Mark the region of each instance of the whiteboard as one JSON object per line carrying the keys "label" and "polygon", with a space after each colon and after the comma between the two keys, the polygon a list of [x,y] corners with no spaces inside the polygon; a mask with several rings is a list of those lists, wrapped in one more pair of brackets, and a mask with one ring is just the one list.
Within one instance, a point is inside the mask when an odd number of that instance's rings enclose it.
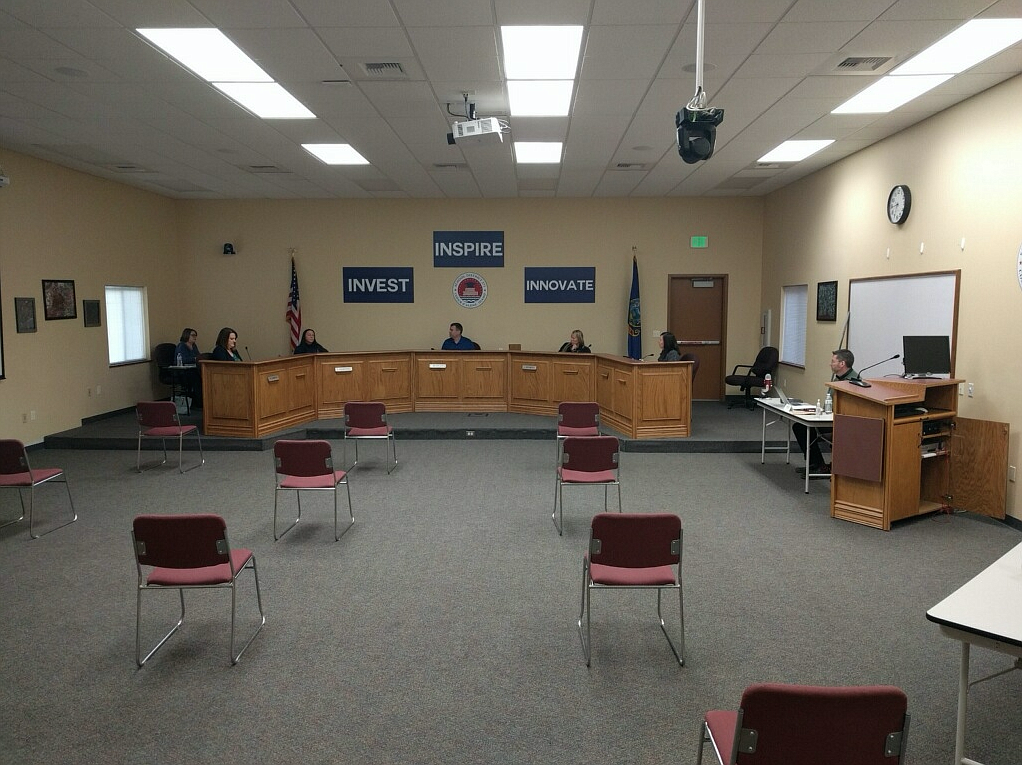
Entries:
{"label": "whiteboard", "polygon": [[[881,360],[903,352],[902,339],[903,335],[947,335],[950,339],[953,374],[956,354],[956,330],[960,271],[952,271],[851,280],[849,284],[849,323],[847,345],[855,357],[855,369],[860,370]],[[878,365],[864,375],[869,378],[903,374],[904,369],[900,358]]]}

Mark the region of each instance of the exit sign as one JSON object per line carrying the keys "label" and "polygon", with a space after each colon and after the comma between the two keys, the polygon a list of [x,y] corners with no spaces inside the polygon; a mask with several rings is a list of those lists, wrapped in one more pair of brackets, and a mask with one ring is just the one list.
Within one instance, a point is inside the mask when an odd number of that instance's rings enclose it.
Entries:
{"label": "exit sign", "polygon": [[691,236],[691,248],[708,248],[708,236]]}

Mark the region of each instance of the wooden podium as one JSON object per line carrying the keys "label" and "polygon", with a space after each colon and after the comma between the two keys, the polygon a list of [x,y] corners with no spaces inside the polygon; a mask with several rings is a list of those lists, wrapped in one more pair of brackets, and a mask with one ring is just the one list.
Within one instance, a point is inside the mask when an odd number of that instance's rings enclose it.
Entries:
{"label": "wooden podium", "polygon": [[940,509],[951,503],[951,442],[957,411],[957,379],[899,380],[880,379],[870,381],[873,387],[863,388],[844,382],[829,383],[834,399],[834,422],[830,516],[887,530],[894,521]]}

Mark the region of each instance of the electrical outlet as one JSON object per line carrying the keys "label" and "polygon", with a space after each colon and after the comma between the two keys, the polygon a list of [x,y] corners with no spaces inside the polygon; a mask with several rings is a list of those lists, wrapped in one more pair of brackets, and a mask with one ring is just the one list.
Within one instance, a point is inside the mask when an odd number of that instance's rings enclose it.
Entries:
{"label": "electrical outlet", "polygon": [[1008,467],[1008,479],[1011,483],[1016,481],[1016,466],[1012,465]]}
{"label": "electrical outlet", "polygon": [[29,417],[30,416],[30,421],[35,421],[36,419],[36,411],[31,409]]}
{"label": "electrical outlet", "polygon": [[974,395],[974,383],[968,383],[967,390],[968,388],[968,397],[973,397]]}
{"label": "electrical outlet", "polygon": [[958,389],[958,395],[963,397],[964,393],[965,383],[959,383],[957,387]]}

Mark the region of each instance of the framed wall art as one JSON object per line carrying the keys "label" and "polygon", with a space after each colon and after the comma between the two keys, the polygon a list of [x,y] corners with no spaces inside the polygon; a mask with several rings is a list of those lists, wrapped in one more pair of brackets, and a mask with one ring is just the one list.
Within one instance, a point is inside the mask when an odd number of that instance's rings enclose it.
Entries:
{"label": "framed wall art", "polygon": [[46,320],[77,319],[77,308],[75,292],[75,284],[73,280],[42,280],[42,285],[44,305],[44,316]]}
{"label": "framed wall art", "polygon": [[83,302],[84,327],[101,327],[100,301],[85,299]]}
{"label": "framed wall art", "polygon": [[15,297],[16,332],[21,333],[31,333],[37,331],[35,298],[29,297]]}
{"label": "framed wall art", "polygon": [[836,321],[837,315],[837,303],[838,281],[818,282],[817,289],[817,321]]}

